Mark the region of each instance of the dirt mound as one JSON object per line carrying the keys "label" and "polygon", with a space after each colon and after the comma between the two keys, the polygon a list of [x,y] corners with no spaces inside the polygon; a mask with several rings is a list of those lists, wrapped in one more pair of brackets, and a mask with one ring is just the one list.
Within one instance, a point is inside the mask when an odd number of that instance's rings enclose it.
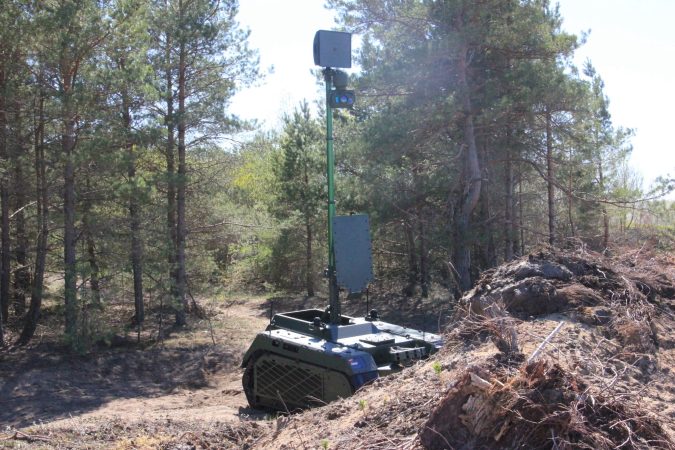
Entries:
{"label": "dirt mound", "polygon": [[628,359],[654,354],[657,347],[668,350],[673,348],[673,314],[675,310],[675,298],[674,281],[667,272],[655,273],[652,266],[641,270],[634,264],[625,265],[591,254],[582,256],[565,253],[541,252],[485,273],[475,287],[460,300],[459,319],[505,316],[503,309],[511,317],[527,320],[546,315],[561,313],[571,320],[594,326],[603,326],[602,333],[617,340],[624,350],[621,356]]}
{"label": "dirt mound", "polygon": [[597,254],[577,254],[545,251],[531,255],[484,273],[478,284],[460,300],[445,337],[445,348],[432,358],[385,379],[381,379],[347,399],[308,412],[277,420],[256,443],[256,448],[421,448],[432,449],[455,448],[675,448],[675,384],[673,380],[675,324],[675,305],[672,293],[674,261],[639,258],[606,258]]}
{"label": "dirt mound", "polygon": [[619,448],[623,447],[668,448],[668,438],[657,420],[650,417],[642,417],[635,406],[599,395],[594,396],[585,382],[556,365],[541,360],[524,366],[512,377],[492,378],[493,371],[475,369],[466,371],[436,407],[420,433],[421,444],[428,449],[446,448],[463,449],[488,448],[525,448],[536,449],[559,448]]}
{"label": "dirt mound", "polygon": [[539,315],[575,311],[585,316],[589,309],[604,308],[599,319],[603,322],[608,320],[614,306],[629,307],[644,315],[647,304],[673,304],[672,282],[665,273],[654,275],[647,270],[634,275],[627,272],[635,272],[634,267],[630,271],[603,259],[598,255],[587,254],[583,257],[566,253],[541,252],[524,259],[518,260],[484,273],[474,289],[462,298],[461,305],[470,305],[474,312],[479,313],[486,307],[500,302],[511,315],[523,319]]}

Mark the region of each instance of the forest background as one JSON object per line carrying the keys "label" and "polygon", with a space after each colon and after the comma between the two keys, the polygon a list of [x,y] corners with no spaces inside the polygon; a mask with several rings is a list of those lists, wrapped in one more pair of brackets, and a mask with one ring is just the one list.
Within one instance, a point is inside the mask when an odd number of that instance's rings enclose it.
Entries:
{"label": "forest background", "polygon": [[[228,291],[291,291],[320,296],[325,287],[325,134],[321,110],[317,116],[305,101],[283,117],[280,129],[258,130],[229,111],[234,93],[263,79],[256,51],[247,45],[249,32],[237,24],[238,2],[231,0],[57,0],[41,2],[10,0],[0,8],[0,340],[28,344],[46,311],[61,318],[65,343],[80,351],[116,332],[106,320],[106,310],[112,303],[130,306],[125,331],[144,329],[147,304],[171,312],[173,326],[186,326],[190,312],[199,311],[194,297],[218,298]],[[367,212],[370,216],[375,271],[378,284],[423,298],[435,290],[453,298],[470,287],[480,272],[545,245],[610,251],[616,243],[674,248],[675,205],[660,198],[674,189],[675,179],[662,177],[648,193],[628,163],[633,130],[612,123],[602,77],[590,62],[576,68],[571,61],[583,38],[562,31],[558,8],[546,0],[414,1],[329,0],[341,29],[358,34],[363,39],[355,57],[361,69],[349,81],[359,95],[355,109],[336,113],[338,213]],[[252,139],[228,145],[234,135],[248,129]]]}

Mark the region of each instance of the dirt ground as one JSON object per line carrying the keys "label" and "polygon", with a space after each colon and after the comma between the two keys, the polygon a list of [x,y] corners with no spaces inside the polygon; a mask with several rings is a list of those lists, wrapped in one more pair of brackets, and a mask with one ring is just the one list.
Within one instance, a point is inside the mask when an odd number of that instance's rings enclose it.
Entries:
{"label": "dirt ground", "polygon": [[[264,413],[249,409],[241,389],[241,375],[239,367],[242,355],[253,336],[265,327],[268,320],[262,307],[265,298],[250,297],[207,306],[209,319],[194,319],[188,329],[175,332],[161,341],[148,346],[136,346],[132,338],[113,348],[102,348],[85,355],[70,354],[53,343],[39,343],[28,349],[14,349],[2,354],[0,364],[0,435],[0,445],[22,448],[26,446],[69,448],[155,448],[191,428],[184,423],[199,422],[201,429],[223,423],[237,423],[243,420],[257,420],[264,417]],[[160,425],[165,431],[156,434],[149,429]]]}
{"label": "dirt ground", "polygon": [[[55,336],[38,336],[29,348],[11,348],[0,353],[0,448],[186,448],[239,448],[255,446],[256,437],[271,429],[277,419],[264,412],[249,408],[241,387],[242,370],[239,366],[244,352],[256,334],[266,328],[270,313],[305,308],[325,308],[326,300],[318,297],[252,296],[231,295],[225,300],[199,302],[207,317],[191,319],[188,329],[170,332],[160,343],[151,329],[156,326],[157,314],[147,321],[140,345],[136,345],[133,333],[123,339],[116,335],[111,346],[102,345],[83,355],[66,351]],[[346,314],[365,314],[367,308],[377,307],[385,319],[401,321],[404,315],[406,324],[437,331],[440,321],[447,321],[449,310],[443,299],[409,301],[403,295],[382,295],[367,305],[365,299],[346,300],[343,306]],[[131,317],[131,312],[125,310],[114,313],[122,317]],[[46,307],[46,321],[50,320],[50,309]],[[144,342],[153,337],[152,343]]]}
{"label": "dirt ground", "polygon": [[610,258],[579,252],[534,254],[484,273],[476,287],[452,307],[446,297],[408,299],[392,290],[376,290],[367,306],[365,299],[344,301],[344,312],[355,316],[377,307],[384,319],[436,332],[442,327],[447,342],[439,354],[360,390],[353,397],[288,417],[249,409],[241,388],[240,358],[255,334],[266,327],[270,312],[325,306],[324,298],[233,296],[224,301],[202,301],[206,316],[192,319],[189,327],[148,343],[152,334],[142,336],[146,343],[138,347],[131,339],[80,356],[64,352],[55,341],[47,338],[27,349],[11,349],[0,355],[0,448],[40,448],[195,449],[206,448],[335,449],[548,448],[675,448],[675,259],[668,255],[627,253]]}

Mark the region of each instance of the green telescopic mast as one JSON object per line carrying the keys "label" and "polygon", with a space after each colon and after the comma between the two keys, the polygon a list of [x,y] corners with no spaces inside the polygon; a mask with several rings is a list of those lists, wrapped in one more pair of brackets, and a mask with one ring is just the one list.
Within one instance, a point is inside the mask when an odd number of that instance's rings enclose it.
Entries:
{"label": "green telescopic mast", "polygon": [[[313,53],[314,63],[324,68],[323,72],[326,85],[326,169],[328,197],[327,207],[328,259],[327,275],[329,283],[330,324],[341,324],[341,315],[337,279],[334,240],[335,197],[334,174],[335,161],[333,147],[332,108],[352,108],[354,101],[354,92],[345,90],[348,78],[346,74],[333,68],[351,68],[351,34],[346,32],[319,30],[315,35],[313,45]],[[334,84],[337,90],[332,90]]]}
{"label": "green telescopic mast", "polygon": [[328,270],[329,292],[330,316],[330,323],[337,324],[340,322],[340,314],[339,293],[337,285],[334,247],[333,220],[335,216],[335,199],[334,170],[335,162],[333,144],[332,108],[330,104],[330,98],[332,90],[332,79],[334,72],[331,68],[324,69],[324,75],[326,86],[326,167],[328,199],[327,204],[328,255]]}

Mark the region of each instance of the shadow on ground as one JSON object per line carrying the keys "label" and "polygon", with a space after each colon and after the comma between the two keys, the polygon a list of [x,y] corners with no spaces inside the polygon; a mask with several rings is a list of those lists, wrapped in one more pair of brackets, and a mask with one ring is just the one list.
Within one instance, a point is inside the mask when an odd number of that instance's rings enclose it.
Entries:
{"label": "shadow on ground", "polygon": [[0,355],[0,425],[19,428],[78,415],[94,410],[113,400],[135,398],[152,398],[168,394],[177,389],[193,389],[208,386],[207,374],[238,365],[239,356],[224,348],[210,345],[197,345],[190,348],[116,349],[86,356],[70,355],[63,352],[55,354],[54,350],[38,347],[28,351],[19,350]]}

